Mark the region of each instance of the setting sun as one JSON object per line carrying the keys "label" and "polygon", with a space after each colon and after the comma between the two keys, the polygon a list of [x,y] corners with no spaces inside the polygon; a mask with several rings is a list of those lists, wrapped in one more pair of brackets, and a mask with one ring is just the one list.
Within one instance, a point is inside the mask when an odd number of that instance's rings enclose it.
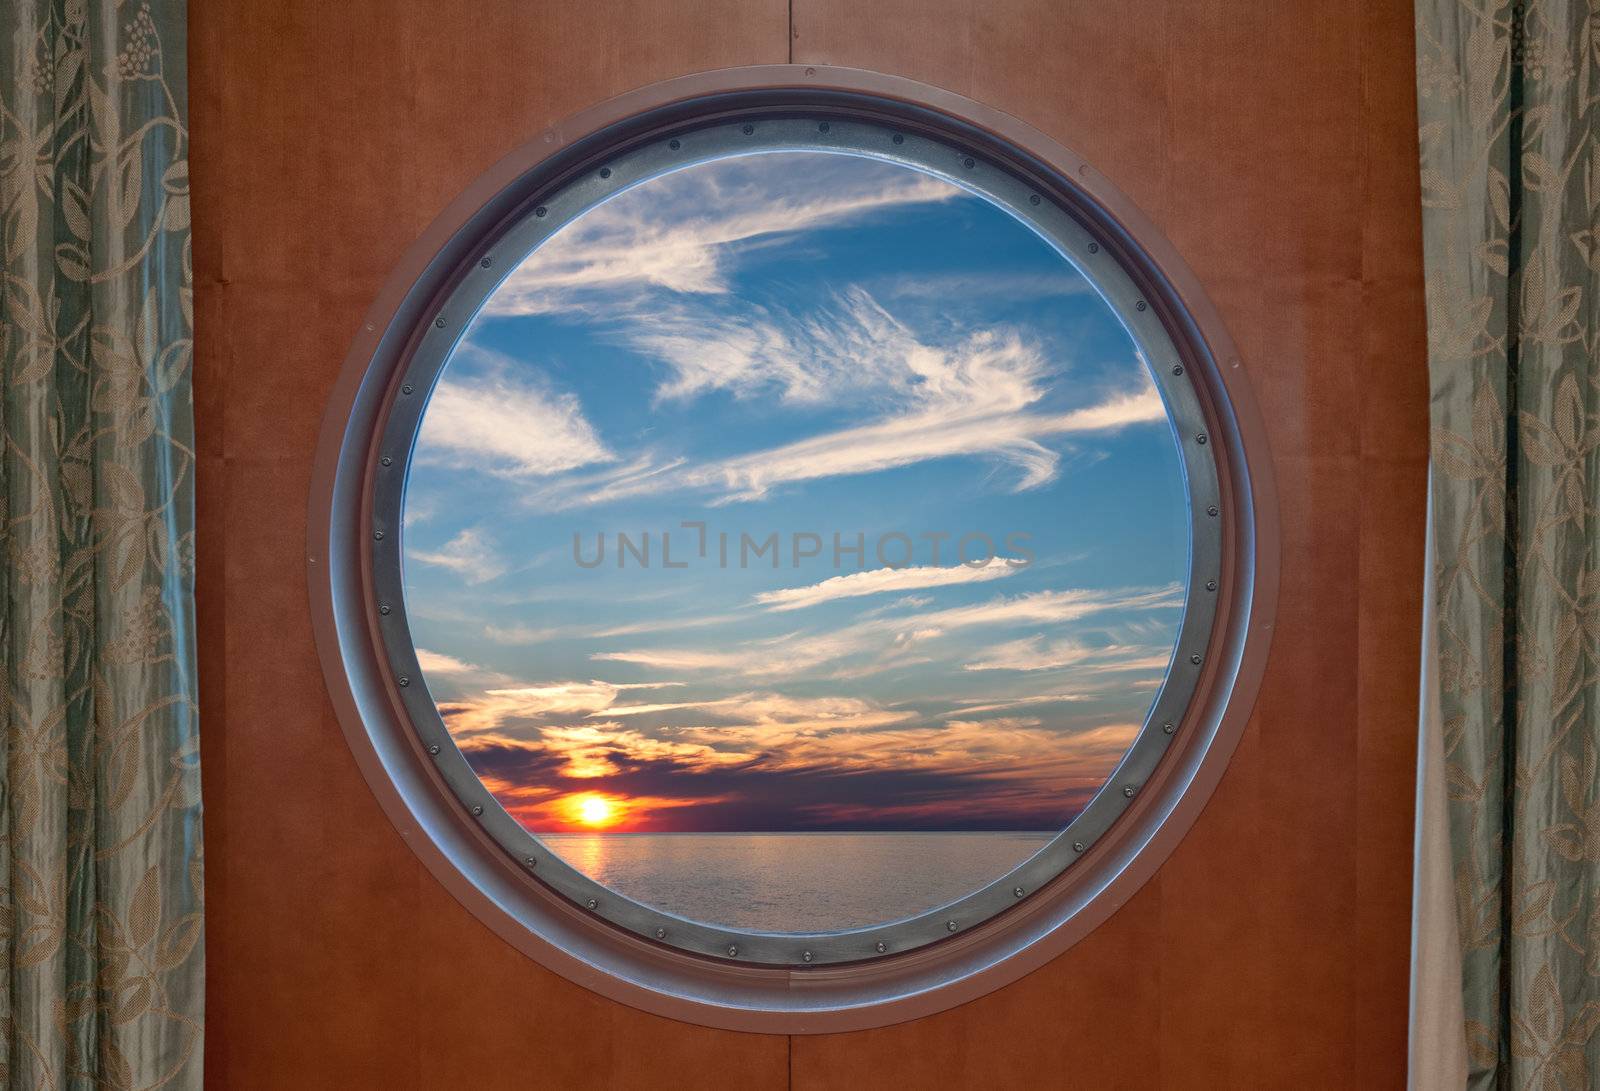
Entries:
{"label": "setting sun", "polygon": [[569,801],[569,806],[577,821],[585,825],[598,828],[610,825],[618,818],[618,809],[614,801],[604,796],[591,793],[573,797]]}

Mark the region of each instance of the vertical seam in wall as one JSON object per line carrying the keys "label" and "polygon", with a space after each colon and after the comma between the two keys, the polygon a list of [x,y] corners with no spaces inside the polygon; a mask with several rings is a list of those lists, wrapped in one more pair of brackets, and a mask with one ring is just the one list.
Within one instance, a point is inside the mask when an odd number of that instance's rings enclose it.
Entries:
{"label": "vertical seam in wall", "polygon": [[788,0],[787,9],[787,20],[786,41],[787,59],[788,63],[794,63],[794,0]]}

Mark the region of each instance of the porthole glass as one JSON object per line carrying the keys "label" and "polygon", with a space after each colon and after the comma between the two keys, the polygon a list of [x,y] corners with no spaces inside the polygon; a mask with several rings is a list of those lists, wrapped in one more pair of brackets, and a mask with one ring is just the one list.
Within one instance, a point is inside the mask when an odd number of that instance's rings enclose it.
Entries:
{"label": "porthole glass", "polygon": [[1198,404],[1169,334],[1124,270],[1068,212],[998,165],[946,141],[850,118],[810,116],[705,125],[619,153],[526,205],[444,301],[424,335],[384,444],[410,457],[380,484],[379,506],[400,512],[403,539],[378,571],[405,611],[395,632],[408,708],[448,739],[450,785],[515,858],[576,903],[642,936],[714,956],[769,963],[846,962],[916,947],[990,919],[1066,870],[1136,797],[1193,692],[1215,607],[1217,477]]}

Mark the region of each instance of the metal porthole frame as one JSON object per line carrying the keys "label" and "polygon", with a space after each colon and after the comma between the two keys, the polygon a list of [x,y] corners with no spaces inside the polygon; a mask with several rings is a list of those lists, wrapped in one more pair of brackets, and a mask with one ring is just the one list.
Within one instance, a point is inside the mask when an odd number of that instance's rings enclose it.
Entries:
{"label": "metal porthole frame", "polygon": [[[308,558],[319,653],[346,738],[389,816],[432,872],[506,940],[567,977],[639,1007],[713,1026],[786,1032],[826,1031],[885,1024],[944,1008],[1013,979],[1075,941],[1133,894],[1194,820],[1242,732],[1266,655],[1277,582],[1275,509],[1263,432],[1231,341],[1189,271],[1125,198],[1073,154],[1015,120],[943,91],[889,76],[815,66],[783,65],[728,70],[667,81],[598,106],[516,151],[467,189],[412,247],[369,312],[329,401],[312,485]],[[402,599],[401,509],[406,468],[429,391],[481,303],[530,250],[600,200],[669,169],[725,155],[778,149],[847,150],[917,167],[981,194],[1038,230],[1090,277],[1128,327],[1155,376],[1174,426],[1189,488],[1192,549],[1188,599],[1172,665],[1141,731],[1103,789],[1066,829],[1011,873],[949,906],[878,927],[814,934],[742,932],[678,918],[613,893],[566,864],[509,816],[473,773],[445,730],[416,660]]]}

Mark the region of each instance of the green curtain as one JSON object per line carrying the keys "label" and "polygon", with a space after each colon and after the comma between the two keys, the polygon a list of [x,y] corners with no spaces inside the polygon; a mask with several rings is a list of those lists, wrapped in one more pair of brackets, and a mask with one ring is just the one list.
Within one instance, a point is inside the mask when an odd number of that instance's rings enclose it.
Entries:
{"label": "green curtain", "polygon": [[199,1087],[201,1083],[203,978],[201,834],[193,612],[195,464],[190,387],[192,320],[184,4],[131,0],[3,0],[0,4],[0,298],[0,357],[4,370],[0,513],[6,562],[0,576],[0,701],[3,705],[0,852],[0,1084],[11,1089]]}
{"label": "green curtain", "polygon": [[1600,256],[1600,5],[1590,0],[1417,0],[1417,71],[1432,403],[1433,624],[1450,850],[1461,955],[1468,1086],[1584,1089],[1600,1083],[1600,608],[1600,320],[1596,297]]}

